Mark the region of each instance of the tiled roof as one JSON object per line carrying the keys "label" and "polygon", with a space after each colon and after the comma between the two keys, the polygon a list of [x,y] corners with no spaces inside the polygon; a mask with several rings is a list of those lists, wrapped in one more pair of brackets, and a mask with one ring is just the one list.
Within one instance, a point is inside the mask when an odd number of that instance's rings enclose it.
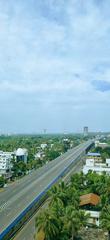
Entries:
{"label": "tiled roof", "polygon": [[98,195],[91,193],[89,194],[87,194],[80,196],[80,206],[89,205],[87,204],[96,205],[100,202],[100,197]]}

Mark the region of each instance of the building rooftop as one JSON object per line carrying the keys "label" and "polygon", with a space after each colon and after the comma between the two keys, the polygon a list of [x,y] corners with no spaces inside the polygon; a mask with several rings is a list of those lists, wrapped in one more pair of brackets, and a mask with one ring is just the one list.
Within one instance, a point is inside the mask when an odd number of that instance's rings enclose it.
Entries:
{"label": "building rooftop", "polygon": [[80,196],[80,206],[82,206],[90,204],[95,206],[96,205],[100,202],[100,197],[96,194],[90,193],[88,194],[87,194]]}
{"label": "building rooftop", "polygon": [[100,153],[96,153],[88,152],[87,156],[101,157],[99,156],[101,156]]}
{"label": "building rooftop", "polygon": [[16,156],[21,156],[26,154],[27,152],[27,150],[26,149],[18,148],[16,151]]}

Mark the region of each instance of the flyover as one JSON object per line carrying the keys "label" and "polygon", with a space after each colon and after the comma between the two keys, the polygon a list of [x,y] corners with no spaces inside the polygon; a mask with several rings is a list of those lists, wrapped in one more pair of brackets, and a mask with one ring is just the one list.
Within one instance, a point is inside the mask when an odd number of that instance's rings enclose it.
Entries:
{"label": "flyover", "polygon": [[66,173],[66,169],[73,164],[75,164],[78,160],[81,155],[85,153],[86,150],[90,147],[93,142],[94,141],[90,140],[86,142],[77,146],[54,160],[45,165],[41,168],[35,171],[34,171],[29,175],[18,181],[12,185],[7,188],[4,192],[0,192],[0,239],[4,239],[2,237],[2,232],[10,225],[31,202],[51,184],[49,183],[55,182],[61,174]]}

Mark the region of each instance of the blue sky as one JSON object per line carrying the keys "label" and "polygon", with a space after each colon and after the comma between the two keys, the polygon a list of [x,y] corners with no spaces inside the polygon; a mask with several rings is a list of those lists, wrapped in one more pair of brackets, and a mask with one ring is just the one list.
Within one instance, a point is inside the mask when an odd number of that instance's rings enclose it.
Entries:
{"label": "blue sky", "polygon": [[84,125],[89,126],[90,131],[110,131],[110,0],[91,0],[87,1],[83,0],[30,0],[0,0],[0,132],[41,132],[45,127],[48,132],[81,132]]}

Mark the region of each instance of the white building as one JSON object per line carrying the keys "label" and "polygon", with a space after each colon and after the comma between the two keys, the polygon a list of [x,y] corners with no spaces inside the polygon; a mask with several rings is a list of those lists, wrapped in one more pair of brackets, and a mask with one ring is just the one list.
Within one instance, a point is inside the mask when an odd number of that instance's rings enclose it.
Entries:
{"label": "white building", "polygon": [[69,142],[70,140],[68,138],[64,138],[63,141],[64,142]]}
{"label": "white building", "polygon": [[110,166],[110,159],[106,159],[106,163],[109,168]]}
{"label": "white building", "polygon": [[11,161],[13,156],[13,152],[6,152],[0,151],[0,176],[3,176],[7,178],[11,177],[11,171],[12,165]]}
{"label": "white building", "polygon": [[94,211],[86,210],[85,213],[88,214],[89,214],[89,216],[88,220],[87,220],[89,224],[95,225],[99,227],[99,223],[100,213],[99,211]]}
{"label": "white building", "polygon": [[49,146],[52,148],[53,148],[54,144],[53,143]]}
{"label": "white building", "polygon": [[24,161],[24,163],[27,163],[28,152],[27,149],[23,148],[22,150],[22,148],[18,148],[15,152],[16,160],[19,161]]}
{"label": "white building", "polygon": [[94,160],[96,159],[92,159],[88,158],[90,159],[86,159],[86,163],[83,168],[83,173],[86,174],[89,172],[90,169],[92,172],[97,172],[95,173],[102,174],[104,172],[105,172],[110,175],[110,159],[106,159],[106,163],[99,163]]}
{"label": "white building", "polygon": [[47,143],[42,143],[41,145],[41,149],[43,149],[43,150],[48,146]]}
{"label": "white building", "polygon": [[90,193],[80,196],[80,206],[83,211],[85,211],[86,214],[88,214],[88,221],[87,219],[88,224],[96,225],[99,226],[100,211],[94,210],[94,207],[97,206],[100,202],[100,198],[97,194],[91,193]]}
{"label": "white building", "polygon": [[43,152],[39,152],[35,154],[35,159],[41,159],[45,157],[45,154]]}
{"label": "white building", "polygon": [[97,140],[96,142],[95,140],[95,147],[99,147],[104,148],[108,147],[108,144],[104,142],[101,142]]}

